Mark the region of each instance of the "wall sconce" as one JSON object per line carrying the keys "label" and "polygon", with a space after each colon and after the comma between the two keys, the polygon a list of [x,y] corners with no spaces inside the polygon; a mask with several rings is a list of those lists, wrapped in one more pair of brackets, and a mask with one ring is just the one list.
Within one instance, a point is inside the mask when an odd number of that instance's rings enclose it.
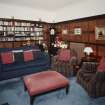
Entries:
{"label": "wall sconce", "polygon": [[93,49],[90,47],[85,47],[84,50],[84,54],[85,52],[86,56],[90,56],[91,53],[93,53]]}
{"label": "wall sconce", "polygon": [[52,27],[50,30],[50,35],[54,35],[55,33],[55,31]]}

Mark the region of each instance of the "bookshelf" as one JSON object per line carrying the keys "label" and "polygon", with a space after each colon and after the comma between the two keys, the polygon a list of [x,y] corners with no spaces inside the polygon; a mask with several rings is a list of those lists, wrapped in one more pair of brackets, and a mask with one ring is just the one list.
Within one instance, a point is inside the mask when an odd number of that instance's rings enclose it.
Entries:
{"label": "bookshelf", "polygon": [[44,41],[44,37],[46,37],[46,32],[45,34],[46,30],[44,30],[48,28],[49,27],[45,28],[44,27],[48,26],[48,23],[40,21],[23,20],[17,19],[4,18],[0,18],[0,44],[6,42],[7,44],[7,42],[12,44],[21,42],[21,45],[23,45],[27,44],[27,41],[29,41],[34,44],[37,44]]}

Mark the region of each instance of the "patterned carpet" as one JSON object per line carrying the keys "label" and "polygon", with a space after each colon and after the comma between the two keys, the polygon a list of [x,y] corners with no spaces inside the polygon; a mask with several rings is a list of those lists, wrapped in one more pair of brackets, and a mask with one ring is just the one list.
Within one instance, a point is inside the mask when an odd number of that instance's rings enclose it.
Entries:
{"label": "patterned carpet", "polygon": [[[50,93],[37,97],[36,98],[34,102],[34,105],[105,105],[105,97],[97,98],[98,99],[90,98],[88,95],[82,87],[76,83],[76,77],[71,77],[70,79],[69,77],[70,83],[70,90],[68,95],[65,94],[65,90],[61,90],[54,92]],[[15,78],[17,79],[13,79],[5,81],[0,82],[0,105],[6,102],[10,103],[8,104],[11,105],[30,105],[29,102],[29,98],[28,93],[24,91],[23,84],[22,80],[19,78]]]}

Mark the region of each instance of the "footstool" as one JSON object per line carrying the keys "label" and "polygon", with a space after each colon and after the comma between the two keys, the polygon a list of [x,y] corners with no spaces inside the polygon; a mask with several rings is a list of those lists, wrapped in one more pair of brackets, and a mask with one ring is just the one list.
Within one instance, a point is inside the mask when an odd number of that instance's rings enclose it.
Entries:
{"label": "footstool", "polygon": [[69,89],[69,80],[59,73],[55,71],[44,71],[42,72],[33,74],[25,76],[23,78],[25,90],[29,90],[28,91],[30,98],[30,105],[33,105],[34,98],[39,95],[53,91],[60,89],[61,89],[65,88],[66,90],[66,94],[68,93]]}

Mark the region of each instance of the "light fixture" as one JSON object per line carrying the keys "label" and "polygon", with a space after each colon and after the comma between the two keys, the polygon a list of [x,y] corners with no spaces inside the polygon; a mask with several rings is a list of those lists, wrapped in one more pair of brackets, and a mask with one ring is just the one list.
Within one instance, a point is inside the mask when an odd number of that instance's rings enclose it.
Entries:
{"label": "light fixture", "polygon": [[91,53],[93,53],[93,49],[90,47],[85,47],[84,50],[84,54],[85,52],[87,56],[90,56]]}
{"label": "light fixture", "polygon": [[52,27],[50,30],[50,35],[54,35],[55,33],[55,31]]}

